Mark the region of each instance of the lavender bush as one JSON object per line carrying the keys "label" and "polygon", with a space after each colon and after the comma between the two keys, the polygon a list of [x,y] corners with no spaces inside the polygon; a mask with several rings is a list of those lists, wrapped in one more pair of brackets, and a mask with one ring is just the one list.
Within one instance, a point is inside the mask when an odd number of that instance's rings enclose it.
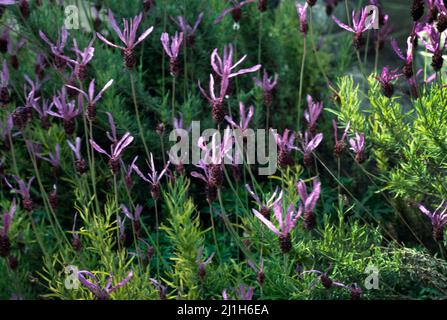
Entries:
{"label": "lavender bush", "polygon": [[[309,299],[442,299],[447,291],[446,231],[447,77],[445,64],[447,17],[446,1],[404,1],[398,10],[384,1],[231,0],[115,1],[0,1],[0,220],[0,299],[199,299],[216,300]],[[251,163],[251,144],[262,130],[275,144],[274,173],[261,175],[261,163]],[[171,150],[187,137],[189,153],[183,150],[179,162],[172,158]],[[380,285],[371,289],[367,269],[378,269]],[[74,15],[67,18],[65,8],[74,4]],[[195,152],[202,155],[197,163],[189,161]],[[198,122],[201,129],[194,140]]]}

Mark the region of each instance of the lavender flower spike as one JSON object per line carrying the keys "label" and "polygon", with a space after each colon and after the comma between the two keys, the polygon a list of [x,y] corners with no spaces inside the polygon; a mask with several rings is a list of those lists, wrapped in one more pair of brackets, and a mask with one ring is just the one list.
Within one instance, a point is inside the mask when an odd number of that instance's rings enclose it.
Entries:
{"label": "lavender flower spike", "polygon": [[134,138],[128,131],[120,140],[116,145],[111,144],[111,149],[110,154],[105,151],[94,141],[90,139],[90,143],[95,150],[100,153],[107,155],[109,158],[109,167],[113,175],[115,175],[119,172],[120,168],[120,163],[119,161],[125,148],[129,146],[133,142]]}
{"label": "lavender flower spike", "polygon": [[263,95],[264,105],[268,107],[272,104],[273,100],[273,91],[276,86],[278,82],[278,74],[274,75],[273,79],[270,79],[268,74],[266,70],[264,70],[262,81],[255,78],[254,79],[256,86],[260,87],[263,91]]}
{"label": "lavender flower spike", "polygon": [[[443,46],[441,46],[441,33],[438,32],[434,26],[427,24],[417,34],[423,43],[428,52],[433,53],[432,59],[432,63],[431,65],[435,72],[437,72],[442,69],[443,64],[444,60],[442,56],[442,52]],[[426,41],[424,35],[426,34],[428,37],[428,42]]]}
{"label": "lavender flower spike", "polygon": [[204,16],[204,12],[201,12],[198,17],[193,26],[190,25],[183,16],[177,16],[175,20],[174,18],[173,20],[178,26],[185,36],[186,37],[186,41],[188,45],[193,46],[195,42],[195,34],[197,30],[198,27],[202,21]]}
{"label": "lavender flower spike", "polygon": [[144,39],[152,33],[154,27],[151,27],[144,32],[137,40],[136,38],[136,34],[139,26],[142,20],[143,14],[141,13],[137,16],[132,19],[123,19],[124,28],[122,32],[115,19],[111,10],[109,10],[108,15],[109,22],[121,41],[123,42],[124,46],[117,45],[107,40],[104,36],[99,33],[97,33],[98,38],[105,43],[110,46],[120,49],[124,52],[125,65],[129,70],[133,69],[136,63],[136,59],[134,50],[137,45],[141,43]]}
{"label": "lavender flower spike", "polygon": [[54,153],[49,153],[48,157],[40,157],[41,159],[46,161],[49,163],[50,163],[53,168],[53,175],[56,177],[60,176],[61,170],[61,160],[60,153],[61,149],[60,148],[60,144],[56,144]]}
{"label": "lavender flower spike", "polygon": [[296,149],[294,145],[295,138],[295,134],[293,133],[290,134],[290,130],[289,129],[285,129],[283,134],[282,136],[278,134],[276,135],[276,139],[279,150],[278,157],[278,165],[282,168],[293,165],[294,160],[291,154],[292,149]]}
{"label": "lavender flower spike", "polygon": [[3,60],[2,70],[0,74],[0,104],[3,106],[7,105],[10,101],[9,90],[8,88],[9,84],[9,72],[8,65],[6,60]]}
{"label": "lavender flower spike", "polygon": [[243,135],[245,134],[248,129],[248,126],[254,114],[254,106],[250,106],[248,111],[246,114],[245,110],[245,106],[243,102],[239,102],[240,120],[239,124],[235,123],[233,119],[234,118],[228,117],[230,116],[225,116],[226,121],[230,124],[235,128],[240,130]]}
{"label": "lavender flower spike", "polygon": [[283,190],[278,194],[279,189],[277,187],[276,189],[268,200],[264,202],[260,199],[258,195],[257,196],[248,184],[246,184],[246,190],[259,206],[260,208],[260,212],[265,218],[269,219],[271,214],[271,210],[274,206],[276,204],[280,202],[282,198],[283,194]]}
{"label": "lavender flower spike", "polygon": [[183,40],[184,34],[182,31],[180,34],[176,32],[170,41],[168,33],[164,32],[161,36],[161,41],[164,49],[166,53],[170,58],[170,72],[173,77],[177,77],[180,71],[179,68],[179,61],[178,57],[180,52],[180,50]]}
{"label": "lavender flower spike", "polygon": [[379,17],[375,17],[376,13],[377,12],[373,11],[373,16],[370,20],[368,24],[366,24],[369,13],[367,7],[361,10],[360,13],[352,12],[352,17],[353,27],[349,27],[349,26],[343,23],[334,16],[332,16],[333,20],[342,28],[350,32],[354,33],[353,43],[355,48],[359,50],[365,45],[365,41],[363,37],[364,32],[371,28],[371,27]]}
{"label": "lavender flower spike", "polygon": [[[233,290],[235,294],[237,299],[242,300],[253,300],[254,288],[246,286],[247,285],[241,284],[238,288]],[[231,298],[229,297],[226,289],[224,289],[222,293],[222,296],[224,300],[230,300]]]}
{"label": "lavender flower spike", "polygon": [[50,129],[51,124],[49,120],[49,116],[48,112],[50,111],[50,104],[48,100],[47,99],[43,99],[40,104],[36,102],[32,104],[33,109],[38,113],[40,120],[41,127],[46,130]]}
{"label": "lavender flower spike", "polygon": [[10,240],[8,234],[11,223],[14,216],[16,212],[17,207],[16,206],[16,202],[15,197],[12,202],[10,210],[5,212],[3,215],[2,220],[2,227],[0,230],[0,257],[4,257],[4,258],[8,257],[10,253],[11,245]]}
{"label": "lavender flower spike", "polygon": [[[113,292],[127,284],[133,276],[133,272],[129,272],[128,276],[123,280],[116,285],[112,287],[112,282],[113,278],[111,274],[109,277],[106,286],[103,288],[100,286],[98,278],[90,272],[85,270],[78,272],[78,279],[88,290],[92,292],[96,299],[101,300],[108,300]],[[87,279],[90,278],[91,280]]]}
{"label": "lavender flower spike", "polygon": [[303,208],[300,202],[298,211],[296,212],[293,204],[289,206],[284,220],[283,215],[283,208],[281,204],[277,203],[274,206],[274,213],[275,217],[279,224],[279,228],[276,227],[272,222],[268,220],[259,212],[255,209],[252,210],[256,217],[270,229],[274,233],[279,237],[279,242],[281,251],[285,254],[291,251],[292,245],[290,233],[295,226],[299,218],[302,214]]}
{"label": "lavender flower spike", "polygon": [[141,231],[141,224],[140,220],[142,211],[143,211],[143,207],[142,206],[138,204],[135,208],[135,212],[132,213],[124,204],[121,204],[120,208],[126,216],[128,218],[131,220],[134,228],[135,233],[138,239]]}
{"label": "lavender flower spike", "polygon": [[260,261],[260,265],[259,269],[251,260],[248,261],[248,265],[256,272],[256,277],[257,281],[261,286],[263,285],[265,280],[264,265],[264,259],[261,255]]}
{"label": "lavender flower spike", "polygon": [[238,0],[229,0],[232,4],[232,6],[226,9],[216,18],[214,22],[215,24],[219,24],[222,20],[227,14],[231,13],[233,19],[235,23],[239,23],[240,20],[242,15],[242,7],[250,3],[254,3],[258,0],[246,0],[242,1]]}
{"label": "lavender flower spike", "polygon": [[312,152],[318,147],[321,142],[323,138],[323,134],[321,133],[320,133],[316,135],[311,139],[310,140],[310,135],[308,131],[305,131],[304,138],[301,133],[300,136],[300,141],[301,147],[297,148],[295,148],[303,154],[303,161],[305,166],[310,166],[312,163]]}
{"label": "lavender flower spike", "polygon": [[431,221],[433,229],[433,237],[436,241],[441,242],[444,240],[444,231],[447,224],[447,207],[444,200],[442,202],[434,212],[432,212],[427,209],[421,204],[418,205],[419,210],[428,217]]}
{"label": "lavender flower spike", "polygon": [[304,206],[304,215],[303,217],[305,229],[311,230],[315,228],[316,224],[316,220],[313,212],[315,208],[317,202],[320,196],[321,188],[321,183],[315,179],[313,181],[313,190],[309,195],[307,192],[307,188],[305,182],[301,180],[298,183],[296,187],[299,194],[302,202]]}
{"label": "lavender flower spike", "polygon": [[316,124],[319,117],[323,109],[323,103],[314,101],[312,97],[309,94],[307,97],[308,109],[305,110],[304,115],[305,118],[308,124],[309,130],[312,135],[316,135]]}
{"label": "lavender flower spike", "polygon": [[102,98],[102,96],[107,89],[112,85],[114,81],[113,79],[109,80],[101,90],[95,95],[95,79],[94,79],[90,82],[89,86],[88,93],[80,89],[70,85],[65,85],[69,88],[78,92],[86,98],[88,105],[86,114],[87,118],[91,121],[95,121],[94,120],[96,116],[96,105],[98,101]]}
{"label": "lavender flower spike", "polygon": [[210,74],[209,89],[209,93],[208,95],[201,85],[199,81],[198,85],[199,89],[204,97],[208,100],[212,107],[212,116],[214,121],[219,124],[222,123],[225,117],[225,113],[222,107],[229,84],[228,79],[221,79],[220,84],[220,88],[219,95],[215,95],[215,82],[214,78],[212,74]]}
{"label": "lavender flower spike", "polygon": [[340,140],[338,138],[338,130],[337,123],[334,119],[332,122],[333,124],[334,134],[335,144],[334,148],[334,152],[337,157],[340,157],[345,147],[345,143],[346,137],[350,127],[350,122],[347,124],[343,132],[342,136]]}
{"label": "lavender flower spike", "polygon": [[160,300],[165,300],[167,295],[167,287],[160,282],[153,278],[150,278],[151,283],[156,287],[158,288],[159,292]]}
{"label": "lavender flower spike", "polygon": [[[80,107],[75,108],[75,101],[67,101],[66,92],[65,86],[59,93],[60,94],[53,97],[53,104],[48,113],[49,115],[63,119],[64,127],[66,135],[70,136],[73,135],[75,128],[75,118],[80,115],[82,111]],[[57,108],[57,112],[51,111],[54,106]]]}
{"label": "lavender flower spike", "polygon": [[161,179],[165,174],[170,164],[169,160],[163,169],[159,174],[156,170],[153,158],[153,154],[151,152],[150,157],[150,162],[147,163],[150,171],[147,175],[146,177],[145,173],[144,175],[135,163],[133,167],[135,171],[142,179],[150,184],[151,190],[151,195],[154,200],[158,200],[159,199],[160,191],[160,183]]}
{"label": "lavender flower spike", "polygon": [[375,78],[378,80],[382,87],[382,91],[385,96],[389,98],[393,97],[394,91],[394,86],[392,82],[400,76],[403,74],[399,73],[398,74],[398,69],[392,70],[388,69],[390,68],[386,66],[382,69],[381,75]]}
{"label": "lavender flower spike", "polygon": [[211,64],[214,71],[221,79],[227,79],[228,81],[232,78],[240,75],[254,72],[258,71],[261,67],[261,65],[256,65],[252,67],[243,69],[237,71],[233,70],[238,67],[247,57],[245,54],[240,60],[233,64],[233,45],[229,44],[224,46],[223,57],[219,56],[217,47],[214,49],[211,55]]}
{"label": "lavender flower spike", "polygon": [[215,254],[214,252],[204,261],[202,262],[201,258],[203,250],[199,250],[197,256],[198,273],[199,278],[203,281],[206,275],[206,267],[212,260]]}
{"label": "lavender flower spike", "polygon": [[308,4],[307,2],[303,5],[297,2],[296,5],[296,9],[300,24],[300,32],[304,35],[306,35],[308,30],[307,15]]}
{"label": "lavender flower spike", "polygon": [[63,56],[64,50],[66,43],[68,35],[68,30],[64,27],[62,27],[57,40],[56,43],[52,43],[42,31],[39,31],[39,35],[43,41],[45,41],[50,47],[53,57],[56,68],[61,71],[65,68],[66,64],[66,61],[60,56]]}
{"label": "lavender flower spike", "polygon": [[413,76],[413,63],[414,51],[413,38],[414,37],[410,36],[407,39],[407,51],[405,57],[403,54],[401,50],[398,46],[396,40],[393,39],[391,42],[392,47],[396,54],[400,59],[404,61],[404,65],[402,71],[406,78],[409,79]]}
{"label": "lavender flower spike", "polygon": [[76,39],[73,39],[73,43],[74,47],[73,47],[72,51],[74,51],[76,55],[76,61],[70,58],[62,55],[61,58],[74,65],[74,73],[77,79],[82,82],[85,80],[86,75],[86,71],[88,63],[93,59],[94,53],[95,50],[93,46],[93,42],[95,41],[96,37],[92,39],[84,50],[85,51],[81,51],[78,47]]}
{"label": "lavender flower spike", "polygon": [[75,167],[78,174],[80,175],[84,174],[87,170],[87,166],[86,161],[82,158],[81,153],[81,139],[82,138],[78,137],[75,140],[75,145],[74,145],[68,140],[67,139],[67,143],[72,151],[73,151],[75,158]]}
{"label": "lavender flower spike", "polygon": [[355,160],[359,163],[366,161],[365,152],[364,135],[357,132],[356,133],[356,139],[352,139],[352,138],[348,141],[351,146],[350,150],[351,149],[355,154]]}
{"label": "lavender flower spike", "polygon": [[30,191],[32,183],[33,182],[35,178],[33,176],[26,184],[24,180],[23,180],[16,176],[12,176],[18,185],[18,189],[12,186],[9,181],[5,178],[5,181],[8,187],[18,194],[22,197],[22,202],[23,206],[26,211],[31,212],[33,209],[33,202],[31,199]]}

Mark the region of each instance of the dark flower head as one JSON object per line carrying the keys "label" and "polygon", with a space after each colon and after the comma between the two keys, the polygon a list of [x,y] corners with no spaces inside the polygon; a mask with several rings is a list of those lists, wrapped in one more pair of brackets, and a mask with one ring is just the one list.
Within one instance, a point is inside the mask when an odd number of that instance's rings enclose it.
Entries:
{"label": "dark flower head", "polygon": [[359,163],[361,163],[366,160],[365,155],[365,148],[364,135],[360,133],[356,132],[356,138],[354,139],[349,139],[349,143],[351,147],[350,149],[355,153],[355,160]]}
{"label": "dark flower head", "polygon": [[136,46],[142,42],[146,37],[150,35],[153,30],[153,27],[151,27],[144,32],[137,39],[137,35],[138,28],[142,20],[143,14],[141,13],[132,19],[123,19],[124,28],[122,32],[115,19],[111,10],[109,10],[108,16],[109,22],[123,44],[124,45],[118,45],[111,42],[98,32],[97,34],[98,38],[102,41],[108,45],[119,49],[124,52],[125,60],[126,67],[132,70],[136,63],[136,59],[134,54],[134,50]]}
{"label": "dark flower head", "polygon": [[391,44],[396,54],[400,59],[404,61],[403,73],[407,79],[411,78],[413,75],[413,67],[414,47],[413,36],[409,36],[407,39],[407,50],[406,55],[403,54],[401,50],[398,46],[396,40],[392,39]]}
{"label": "dark flower head", "polygon": [[394,86],[391,81],[393,81],[402,75],[403,74],[398,72],[398,69],[392,70],[388,69],[390,68],[386,66],[382,69],[381,75],[376,77],[376,78],[380,83],[382,87],[382,91],[385,96],[389,98],[391,98],[394,92]]}
{"label": "dark flower head", "polygon": [[63,27],[62,27],[57,40],[55,43],[51,42],[47,37],[42,31],[39,31],[39,35],[43,41],[45,41],[50,47],[51,52],[54,58],[56,67],[60,70],[64,68],[66,64],[66,61],[60,57],[64,54],[64,50],[68,36],[67,28]]}
{"label": "dark flower head", "polygon": [[120,159],[125,149],[133,142],[134,138],[128,131],[116,144],[112,144],[110,148],[110,154],[103,149],[94,141],[90,139],[90,143],[94,149],[98,152],[106,155],[109,159],[109,166],[113,174],[116,175],[120,168]]}
{"label": "dark flower head", "polygon": [[335,155],[339,157],[342,153],[345,146],[345,142],[350,126],[350,122],[347,124],[343,132],[341,139],[338,139],[338,128],[337,123],[334,119],[333,121],[333,126],[335,143],[334,150]]}
{"label": "dark flower head", "polygon": [[308,4],[307,2],[303,5],[299,3],[296,3],[296,11],[299,19],[300,27],[300,32],[301,32],[305,35],[306,35],[308,30],[307,15]]}
{"label": "dark flower head", "polygon": [[195,35],[198,28],[198,27],[202,21],[204,16],[204,12],[201,12],[198,17],[193,26],[190,25],[186,19],[182,16],[178,16],[174,19],[172,19],[177,25],[180,29],[180,30],[185,36],[189,45],[193,45],[195,40]]}
{"label": "dark flower head", "polygon": [[154,200],[158,200],[159,196],[160,186],[160,182],[162,178],[166,173],[170,164],[169,160],[159,174],[156,169],[153,158],[153,154],[151,152],[150,157],[150,162],[147,162],[150,171],[149,171],[145,176],[135,163],[133,166],[133,168],[136,173],[146,182],[150,184],[151,190],[151,196],[152,196]]}
{"label": "dark flower head", "polygon": [[229,0],[232,4],[232,6],[228,8],[221,12],[221,14],[216,18],[214,22],[215,24],[219,24],[222,20],[227,14],[231,13],[233,18],[234,22],[238,23],[240,21],[242,14],[242,7],[250,3],[254,3],[258,0],[246,0],[242,1],[238,0]]}
{"label": "dark flower head", "polygon": [[373,16],[367,24],[367,19],[370,14],[367,7],[365,7],[357,14],[354,10],[352,13],[352,18],[353,28],[343,23],[334,16],[332,17],[335,22],[342,28],[350,32],[354,33],[354,47],[358,50],[364,46],[365,42],[363,38],[363,33],[372,27],[378,17],[376,17],[376,11],[373,11]]}

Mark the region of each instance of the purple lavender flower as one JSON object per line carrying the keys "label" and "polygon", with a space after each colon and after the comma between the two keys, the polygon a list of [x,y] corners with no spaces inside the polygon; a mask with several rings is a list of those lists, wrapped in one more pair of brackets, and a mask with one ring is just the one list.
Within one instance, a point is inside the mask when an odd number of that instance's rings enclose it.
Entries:
{"label": "purple lavender flower", "polygon": [[254,114],[254,106],[250,106],[248,111],[246,114],[245,110],[245,106],[243,102],[240,102],[239,105],[240,120],[239,124],[235,123],[235,122],[232,117],[226,116],[225,117],[226,121],[233,126],[233,128],[240,130],[242,135],[245,135],[247,130],[248,130],[248,126]]}
{"label": "purple lavender flower", "polygon": [[[356,49],[359,50],[365,45],[365,41],[363,37],[364,32],[371,28],[375,21],[379,17],[373,16],[370,20],[368,24],[366,22],[369,15],[368,8],[363,8],[360,13],[352,12],[352,16],[353,28],[343,23],[334,16],[332,16],[333,20],[342,28],[350,32],[354,33],[353,44]],[[375,11],[373,11],[373,15],[376,15]]]}
{"label": "purple lavender flower", "polygon": [[12,139],[13,134],[12,133],[13,125],[14,127],[12,116],[7,116],[5,120],[5,122],[0,121],[0,138],[2,139],[3,143],[3,147],[5,151],[9,151],[11,147],[10,142]]}
{"label": "purple lavender flower", "polygon": [[112,114],[108,112],[106,112],[108,119],[109,124],[111,129],[111,132],[106,131],[106,135],[111,142],[115,145],[118,143],[117,132],[116,127]]}
{"label": "purple lavender flower", "polygon": [[291,237],[290,234],[297,222],[299,217],[302,215],[303,208],[300,202],[299,206],[298,211],[295,211],[294,204],[290,205],[287,211],[285,219],[283,217],[283,208],[281,204],[275,203],[273,208],[275,217],[279,224],[279,228],[276,227],[272,222],[268,220],[259,212],[255,209],[252,210],[256,217],[270,229],[274,233],[279,237],[279,242],[281,251],[285,254],[291,251],[292,247]]}
{"label": "purple lavender flower", "polygon": [[[78,106],[77,108],[75,105],[75,101],[67,101],[66,92],[65,86],[59,93],[60,94],[53,97],[53,103],[48,112],[49,115],[63,119],[64,127],[65,132],[67,136],[73,135],[75,128],[75,118],[82,113],[82,109]],[[54,106],[57,108],[57,112],[52,111]]]}
{"label": "purple lavender flower", "polygon": [[278,74],[275,74],[273,78],[271,79],[268,74],[266,70],[264,70],[262,81],[255,78],[254,79],[256,86],[260,87],[263,91],[263,95],[264,105],[268,107],[272,104],[273,100],[273,91],[276,86],[278,82]]}
{"label": "purple lavender flower", "polygon": [[8,234],[11,224],[13,218],[16,212],[16,201],[17,200],[13,199],[10,210],[5,212],[3,215],[2,220],[2,227],[0,230],[0,257],[4,257],[4,258],[8,257],[10,253],[11,245],[10,240]]}
{"label": "purple lavender flower", "polygon": [[321,133],[320,133],[316,135],[311,139],[310,140],[310,135],[308,131],[305,131],[304,136],[300,133],[299,141],[301,146],[297,148],[295,148],[303,154],[303,159],[304,165],[308,167],[311,166],[312,162],[312,154],[317,147],[318,147],[321,142],[323,138],[323,134]]}
{"label": "purple lavender flower", "polygon": [[[305,271],[300,275],[309,274],[315,274],[319,277],[318,278],[322,284],[326,289],[331,289],[334,285],[344,287],[344,284],[341,283],[333,280],[328,276],[328,273],[332,270],[332,266],[330,266],[328,270],[329,271],[324,272],[317,270],[309,270]],[[313,286],[317,285],[316,284],[315,282],[312,286]]]}
{"label": "purple lavender flower", "polygon": [[276,141],[279,149],[278,158],[278,163],[279,167],[284,168],[293,165],[294,161],[291,154],[292,150],[296,149],[294,145],[295,139],[295,134],[293,133],[290,134],[290,129],[285,129],[282,136],[276,133]]}
{"label": "purple lavender flower", "polygon": [[22,203],[24,208],[27,212],[31,212],[33,209],[33,202],[31,198],[30,191],[32,183],[33,182],[35,178],[33,176],[27,183],[23,180],[17,176],[14,175],[13,178],[16,182],[18,186],[18,188],[13,187],[9,181],[5,178],[5,181],[8,187],[16,193],[20,195],[22,199]]}
{"label": "purple lavender flower", "polygon": [[209,167],[205,162],[201,159],[196,167],[202,170],[203,174],[196,171],[191,172],[191,176],[200,179],[205,182],[206,186],[206,197],[208,202],[211,203],[216,199],[217,195],[217,189],[213,182],[211,178]]}
{"label": "purple lavender flower", "polygon": [[234,70],[248,57],[245,55],[239,60],[235,63],[233,63],[233,45],[229,44],[224,46],[223,53],[223,57],[219,56],[218,50],[216,47],[213,51],[211,55],[211,64],[214,71],[220,78],[221,80],[225,79],[229,81],[230,79],[241,75],[258,71],[262,66],[259,64],[249,68],[241,69],[238,71]]}
{"label": "purple lavender flower", "polygon": [[51,164],[51,165],[53,169],[53,174],[55,177],[59,177],[61,172],[61,165],[60,148],[60,144],[56,144],[54,153],[49,153],[48,157],[44,157],[40,156],[39,158],[46,161]]}
{"label": "purple lavender flower", "polygon": [[250,3],[254,3],[258,0],[246,0],[242,1],[238,0],[229,0],[232,4],[232,6],[228,8],[221,12],[221,14],[216,18],[214,22],[215,24],[219,24],[222,20],[227,14],[231,13],[233,19],[235,23],[239,23],[240,20],[242,15],[242,7]]}
{"label": "purple lavender flower", "polygon": [[212,260],[215,254],[214,252],[204,261],[201,260],[202,254],[203,254],[203,250],[199,250],[197,254],[197,257],[196,262],[198,266],[198,274],[199,278],[203,281],[206,275],[206,267]]}
{"label": "purple lavender flower", "polygon": [[116,222],[119,229],[119,240],[122,246],[124,246],[126,242],[127,236],[125,230],[125,223],[126,217],[125,215],[122,219],[120,216],[117,216]]}
{"label": "purple lavender flower", "polygon": [[150,278],[151,283],[159,290],[159,294],[160,300],[166,300],[167,292],[167,287],[160,282],[153,278]]}
{"label": "purple lavender flower", "polygon": [[201,92],[204,97],[208,100],[212,107],[212,116],[214,121],[219,124],[222,123],[225,117],[225,113],[222,106],[224,101],[227,89],[229,84],[227,79],[223,79],[220,83],[220,89],[219,94],[220,95],[216,96],[215,91],[215,82],[214,78],[212,74],[210,74],[209,89],[209,94],[203,89],[199,81],[198,85]]}
{"label": "purple lavender flower", "polygon": [[8,53],[10,56],[10,63],[13,68],[13,69],[18,70],[19,66],[19,62],[18,57],[19,52],[26,42],[27,41],[23,38],[19,40],[18,40],[16,44],[14,45],[12,41],[9,41],[8,44],[8,50],[7,48]]}
{"label": "purple lavender flower", "polygon": [[186,37],[186,41],[188,45],[193,46],[195,42],[195,34],[198,28],[198,27],[202,21],[204,16],[204,12],[201,12],[198,17],[194,24],[194,26],[191,26],[183,16],[178,16],[174,19],[173,20],[178,26],[185,36]]}
{"label": "purple lavender flower", "polygon": [[223,166],[226,159],[233,163],[233,158],[230,153],[234,142],[231,130],[228,126],[224,131],[224,134],[222,144],[220,140],[220,133],[216,132],[212,137],[210,146],[207,146],[203,137],[200,137],[198,141],[198,146],[204,153],[204,163],[208,166],[209,172],[209,183],[217,188],[221,187],[223,183]]}
{"label": "purple lavender flower", "polygon": [[355,154],[355,160],[359,163],[363,163],[366,159],[365,152],[364,135],[357,132],[356,133],[356,139],[349,139],[349,143],[351,146],[350,150],[351,149]]}
{"label": "purple lavender flower", "polygon": [[86,98],[88,105],[86,115],[89,120],[90,121],[94,121],[94,120],[96,116],[96,105],[98,101],[102,98],[102,96],[107,89],[111,86],[114,81],[113,79],[109,80],[99,93],[95,96],[95,79],[94,79],[90,82],[89,86],[88,93],[80,89],[70,85],[65,85],[69,88],[78,92]]}
{"label": "purple lavender flower", "polygon": [[347,124],[343,132],[342,136],[340,140],[338,138],[338,128],[337,123],[334,119],[332,122],[333,123],[334,137],[335,141],[334,152],[337,157],[340,157],[345,147],[345,143],[346,137],[350,127],[350,122]]}
{"label": "purple lavender flower", "polygon": [[124,54],[125,64],[128,69],[131,70],[133,69],[136,63],[136,59],[134,50],[136,46],[142,42],[146,37],[150,35],[153,30],[153,27],[151,27],[144,32],[137,40],[136,38],[136,34],[139,26],[142,20],[143,14],[141,13],[137,16],[132,19],[123,19],[124,28],[122,32],[115,19],[111,10],[109,10],[108,15],[109,22],[121,41],[123,42],[124,46],[117,45],[112,43],[99,33],[97,33],[98,38],[102,41],[108,45],[122,50]]}
{"label": "purple lavender flower", "polygon": [[313,182],[313,190],[308,195],[307,188],[305,183],[302,179],[297,183],[296,187],[299,194],[302,202],[304,206],[304,215],[303,217],[305,229],[311,230],[315,228],[316,224],[316,220],[313,212],[316,206],[316,204],[320,196],[321,188],[321,184],[318,180],[314,179]]}
{"label": "purple lavender flower", "polygon": [[300,32],[304,34],[302,35],[306,35],[308,30],[307,15],[308,4],[307,2],[303,5],[297,2],[296,5],[296,11],[299,19],[300,25]]}
{"label": "purple lavender flower", "polygon": [[0,103],[2,106],[6,106],[10,102],[9,89],[8,90],[9,82],[9,71],[8,67],[7,62],[5,59],[3,62],[3,66],[2,70],[0,74]]}
{"label": "purple lavender flower", "polygon": [[385,96],[389,98],[393,97],[394,91],[394,86],[392,82],[393,81],[402,75],[402,73],[398,73],[398,69],[392,70],[390,70],[389,67],[385,66],[382,70],[381,75],[376,77],[376,78],[380,83],[382,87],[382,91]]}
{"label": "purple lavender flower", "polygon": [[304,115],[305,118],[308,124],[309,131],[312,135],[316,135],[316,124],[319,117],[323,109],[323,102],[318,102],[314,101],[312,97],[309,94],[307,97],[308,109],[305,110]]}
{"label": "purple lavender flower", "polygon": [[[238,288],[233,290],[236,296],[236,299],[241,300],[253,300],[254,288],[241,284]],[[229,297],[226,289],[224,289],[222,293],[222,296],[224,300],[231,300],[233,299]]]}
{"label": "purple lavender flower", "polygon": [[161,36],[161,41],[164,49],[166,53],[170,58],[170,72],[173,77],[177,77],[180,71],[179,62],[178,56],[179,56],[181,46],[183,41],[184,33],[180,31],[180,35],[177,31],[172,38],[171,36],[171,41],[169,38],[169,34],[165,32]]}
{"label": "purple lavender flower", "polygon": [[89,43],[86,48],[82,52],[78,47],[76,39],[73,39],[73,47],[72,51],[74,51],[76,55],[76,61],[64,55],[60,56],[61,58],[74,65],[74,72],[75,76],[78,80],[82,82],[85,80],[87,68],[88,63],[93,59],[95,49],[93,48],[93,44],[96,38],[94,37]]}
{"label": "purple lavender flower", "polygon": [[109,167],[113,175],[117,175],[120,169],[120,159],[125,148],[129,146],[133,142],[134,138],[129,132],[126,132],[122,138],[120,139],[116,145],[112,144],[110,148],[111,149],[110,154],[103,149],[94,141],[90,138],[90,143],[93,148],[98,152],[106,155],[109,159]]}
{"label": "purple lavender flower", "polygon": [[94,295],[96,299],[101,300],[108,300],[113,292],[127,284],[133,276],[133,272],[129,272],[128,276],[116,285],[112,286],[113,277],[110,275],[107,282],[106,287],[102,288],[98,279],[93,273],[84,270],[78,272],[78,278],[81,283]]}
{"label": "purple lavender flower", "polygon": [[64,27],[62,27],[57,40],[55,43],[52,43],[42,31],[39,31],[39,35],[43,41],[45,41],[50,47],[56,68],[60,71],[64,69],[66,65],[66,61],[62,58],[68,35],[67,29]]}
{"label": "purple lavender flower", "polygon": [[413,56],[414,52],[413,45],[413,38],[414,37],[410,36],[407,39],[407,51],[405,57],[402,52],[398,46],[396,40],[392,39],[391,44],[395,52],[400,59],[404,61],[404,65],[402,71],[406,78],[409,79],[413,76]]}
{"label": "purple lavender flower", "polygon": [[80,137],[76,137],[75,141],[75,145],[74,145],[68,140],[67,139],[67,143],[72,151],[73,151],[75,158],[75,168],[76,170],[79,175],[83,175],[87,170],[87,166],[86,161],[82,158],[81,151],[81,139]]}
{"label": "purple lavender flower", "polygon": [[150,172],[147,173],[147,176],[141,172],[141,171],[135,163],[133,167],[135,171],[144,181],[145,181],[150,184],[151,189],[150,191],[151,195],[154,200],[158,200],[160,195],[160,182],[162,178],[165,174],[170,164],[169,160],[160,173],[157,172],[154,162],[152,153],[150,153],[150,162],[147,162]]}
{"label": "purple lavender flower", "polygon": [[[431,25],[427,24],[421,31],[417,32],[417,35],[421,40],[424,44],[427,51],[433,54],[432,59],[432,63],[431,65],[436,73],[442,68],[444,60],[442,56],[441,35],[436,29],[436,28]],[[424,37],[425,33],[428,37],[428,43]]]}
{"label": "purple lavender flower", "polygon": [[427,209],[421,204],[418,205],[419,210],[429,218],[432,224],[433,230],[433,237],[437,242],[442,242],[444,238],[444,231],[447,224],[447,207],[444,200],[442,202],[434,212],[432,212]]}
{"label": "purple lavender flower", "polygon": [[124,174],[124,179],[126,186],[130,191],[134,185],[132,177],[132,172],[133,174],[135,164],[138,158],[138,156],[136,156],[131,163],[131,164],[126,167],[123,162],[123,167],[125,175]]}
{"label": "purple lavender flower", "polygon": [[141,214],[143,210],[143,208],[140,204],[136,205],[135,210],[136,211],[132,212],[123,204],[122,203],[120,207],[123,212],[127,218],[129,218],[132,222],[136,236],[137,236],[138,239],[141,231],[141,224],[140,220],[141,218]]}
{"label": "purple lavender flower", "polygon": [[245,185],[247,191],[259,206],[260,210],[260,212],[265,218],[269,219],[271,214],[271,210],[274,206],[275,204],[279,203],[282,199],[283,193],[282,191],[278,194],[279,189],[277,188],[273,193],[270,198],[266,201],[261,201],[260,197],[256,194],[254,192],[248,184]]}
{"label": "purple lavender flower", "polygon": [[82,248],[81,240],[79,232],[76,231],[76,225],[77,217],[77,213],[75,213],[72,230],[72,239],[71,243],[72,247],[76,252],[80,252]]}
{"label": "purple lavender flower", "polygon": [[249,259],[248,264],[256,273],[256,277],[257,281],[261,286],[263,285],[265,280],[264,263],[264,259],[261,255],[260,261],[260,265],[259,268],[256,266],[254,262],[250,260]]}
{"label": "purple lavender flower", "polygon": [[46,56],[41,53],[38,53],[36,58],[36,62],[34,66],[35,73],[38,79],[43,80],[45,76],[45,68],[47,64],[46,58],[44,57]]}

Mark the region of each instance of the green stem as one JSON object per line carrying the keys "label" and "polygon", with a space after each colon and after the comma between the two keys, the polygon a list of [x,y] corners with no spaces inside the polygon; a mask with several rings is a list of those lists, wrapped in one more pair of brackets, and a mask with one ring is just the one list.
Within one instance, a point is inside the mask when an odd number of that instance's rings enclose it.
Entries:
{"label": "green stem", "polygon": [[297,131],[299,132],[301,128],[301,108],[302,94],[303,88],[304,70],[306,58],[307,42],[306,36],[305,38],[304,36],[303,48],[303,52],[301,64],[300,79],[299,92],[299,96],[297,108],[297,113],[298,117],[297,122]]}
{"label": "green stem", "polygon": [[150,154],[145,139],[145,137],[139,113],[139,110],[137,102],[135,87],[134,79],[132,71],[129,70],[129,72],[131,83],[132,96],[133,100],[136,117],[138,128],[139,128],[140,138],[142,141],[145,151],[148,160],[149,158],[150,160]]}

